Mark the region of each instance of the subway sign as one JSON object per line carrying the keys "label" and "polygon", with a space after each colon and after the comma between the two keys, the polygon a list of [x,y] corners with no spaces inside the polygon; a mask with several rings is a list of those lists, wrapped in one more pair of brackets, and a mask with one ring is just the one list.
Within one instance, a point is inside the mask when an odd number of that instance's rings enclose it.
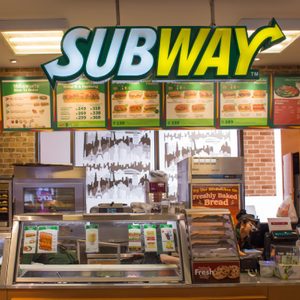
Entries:
{"label": "subway sign", "polygon": [[157,81],[187,80],[191,81],[225,79],[256,79],[260,76],[257,71],[251,69],[252,62],[259,51],[271,47],[285,39],[284,34],[274,18],[268,25],[259,28],[248,38],[247,28],[239,26],[231,27],[160,27],[156,29],[151,27],[98,27],[93,30],[86,27],[74,27],[66,32],[61,43],[62,56],[42,65],[44,71],[53,87],[57,81],[66,82],[76,80],[79,76],[84,75],[93,82],[103,82],[111,79],[123,81],[135,81],[150,78]]}

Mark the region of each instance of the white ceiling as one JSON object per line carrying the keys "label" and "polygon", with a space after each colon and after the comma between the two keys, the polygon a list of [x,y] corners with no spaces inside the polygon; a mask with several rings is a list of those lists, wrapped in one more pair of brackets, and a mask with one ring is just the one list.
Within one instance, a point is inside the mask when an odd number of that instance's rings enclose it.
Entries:
{"label": "white ceiling", "polygon": [[[0,0],[0,20],[35,19],[66,18],[70,27],[79,25],[91,27],[102,26],[116,26],[115,0]],[[210,25],[210,11],[209,0],[120,0],[120,24],[126,26],[139,26],[182,25],[205,26]],[[236,25],[241,18],[273,18],[300,18],[300,0],[215,0],[215,17],[216,25]],[[1,35],[0,38],[0,67],[37,67],[42,63],[46,62],[56,57],[58,55],[39,55],[15,56]],[[300,38],[295,43],[279,54],[259,54],[260,60],[256,65],[300,65]],[[18,60],[18,65],[12,65],[9,60],[14,58]]]}

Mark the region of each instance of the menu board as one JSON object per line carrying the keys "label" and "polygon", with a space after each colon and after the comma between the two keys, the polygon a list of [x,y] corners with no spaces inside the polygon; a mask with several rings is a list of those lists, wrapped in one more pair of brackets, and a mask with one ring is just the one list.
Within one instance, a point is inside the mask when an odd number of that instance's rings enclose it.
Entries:
{"label": "menu board", "polygon": [[57,128],[106,128],[106,118],[105,113],[106,109],[105,104],[105,84],[97,84],[90,82],[87,78],[82,78],[76,82],[70,83],[58,84],[56,91],[56,110],[57,122],[56,124]]}
{"label": "menu board", "polygon": [[35,253],[36,251],[37,230],[37,226],[24,226],[24,230],[23,245],[23,252],[24,254]]}
{"label": "menu board", "polygon": [[215,88],[214,83],[198,83],[166,83],[166,127],[207,127],[215,125],[214,112]]}
{"label": "menu board", "polygon": [[158,83],[146,82],[142,82],[138,83],[112,83],[111,88],[111,112],[112,128],[129,128],[152,127],[156,127],[160,126],[160,113],[161,109],[160,105],[161,101],[161,87]]}
{"label": "menu board", "polygon": [[191,196],[192,202],[191,204],[192,208],[206,207],[213,208],[225,208],[229,210],[233,218],[237,215],[240,209],[241,202],[240,189],[240,184],[219,184],[192,184],[191,191]]}
{"label": "menu board", "polygon": [[273,120],[273,125],[276,126],[300,125],[300,77],[293,77],[275,76],[274,81]]}
{"label": "menu board", "polygon": [[246,82],[245,81],[239,82],[221,82],[220,87],[220,127],[232,127],[255,126],[268,126],[268,77],[263,77],[256,81]]}
{"label": "menu board", "polygon": [[156,226],[154,225],[144,225],[144,236],[145,252],[157,252],[157,243]]}
{"label": "menu board", "polygon": [[128,250],[131,251],[141,251],[142,247],[141,236],[141,225],[135,224],[131,224],[133,225],[128,225]]}
{"label": "menu board", "polygon": [[175,244],[174,239],[173,226],[170,224],[160,224],[161,235],[162,241],[162,248],[164,252],[176,251],[175,250]]}
{"label": "menu board", "polygon": [[22,79],[17,80],[2,80],[2,100],[3,126],[4,130],[10,130],[47,129],[51,128],[51,91],[49,83],[47,80],[39,79]]}
{"label": "menu board", "polygon": [[90,225],[85,225],[86,235],[86,253],[97,252],[99,251],[98,231],[98,227],[100,227],[96,224],[88,224]]}

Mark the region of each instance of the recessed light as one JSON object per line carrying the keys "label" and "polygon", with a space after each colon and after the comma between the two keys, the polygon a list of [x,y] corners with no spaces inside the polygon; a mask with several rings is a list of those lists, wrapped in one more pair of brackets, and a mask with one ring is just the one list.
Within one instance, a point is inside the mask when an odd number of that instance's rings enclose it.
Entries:
{"label": "recessed light", "polygon": [[258,61],[261,59],[257,57],[253,60]]}
{"label": "recessed light", "polygon": [[15,59],[10,59],[10,63],[15,64],[17,63],[17,60]]}

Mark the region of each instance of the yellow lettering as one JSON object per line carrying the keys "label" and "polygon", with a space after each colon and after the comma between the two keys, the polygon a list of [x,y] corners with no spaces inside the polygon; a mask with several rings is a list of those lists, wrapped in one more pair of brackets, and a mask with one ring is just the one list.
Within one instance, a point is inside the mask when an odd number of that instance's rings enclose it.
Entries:
{"label": "yellow lettering", "polygon": [[[228,75],[229,71],[230,49],[231,36],[232,28],[216,28],[210,41],[208,45],[196,70],[195,75],[201,76],[206,73],[208,68],[213,67],[217,68],[216,74],[220,76],[224,75]],[[214,54],[219,46],[219,55],[214,57]]]}
{"label": "yellow lettering", "polygon": [[259,49],[266,39],[271,38],[271,43],[284,38],[284,34],[283,33],[277,24],[272,27],[267,27],[252,34],[253,38],[249,42],[246,30],[245,28],[235,28],[235,32],[237,40],[237,43],[240,55],[236,69],[235,75],[246,75],[250,65],[255,55]]}
{"label": "yellow lettering", "polygon": [[170,44],[172,29],[170,28],[161,28],[161,34],[160,45],[158,59],[157,76],[168,76],[173,66],[175,60],[179,53],[180,52],[178,67],[178,72],[177,76],[188,76],[201,50],[210,31],[210,28],[200,28],[196,38],[190,51],[189,50],[190,39],[191,33],[191,28],[185,28],[181,29],[170,52]]}

